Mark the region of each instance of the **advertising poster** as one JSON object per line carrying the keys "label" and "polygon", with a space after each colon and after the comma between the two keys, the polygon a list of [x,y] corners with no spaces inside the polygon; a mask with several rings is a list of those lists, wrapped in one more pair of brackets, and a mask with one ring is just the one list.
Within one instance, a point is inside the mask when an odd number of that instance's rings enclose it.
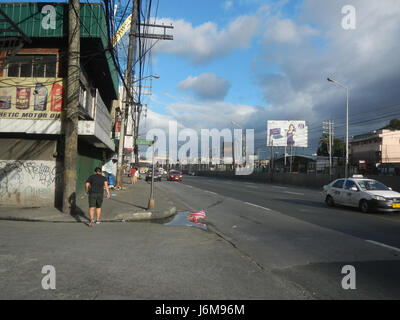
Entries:
{"label": "advertising poster", "polygon": [[292,120],[286,120],[282,121],[267,121],[267,146],[284,147],[308,147],[308,128],[306,125],[306,121]]}
{"label": "advertising poster", "polygon": [[63,102],[63,83],[61,78],[11,78],[5,77],[0,79],[0,119],[22,119],[53,120],[61,118],[61,114]]}

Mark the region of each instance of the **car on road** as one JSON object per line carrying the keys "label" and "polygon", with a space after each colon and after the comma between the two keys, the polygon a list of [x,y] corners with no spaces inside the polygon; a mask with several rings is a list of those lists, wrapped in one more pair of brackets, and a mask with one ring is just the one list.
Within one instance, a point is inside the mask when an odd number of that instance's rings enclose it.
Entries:
{"label": "car on road", "polygon": [[354,207],[358,207],[361,211],[365,213],[373,211],[385,211],[387,212],[400,211],[400,193],[394,191],[389,187],[375,180],[366,178],[360,175],[356,175],[346,179],[344,178],[335,180],[323,187],[323,193],[326,204],[331,207],[337,204]]}
{"label": "car on road", "polygon": [[[161,181],[162,177],[161,173],[157,170],[155,170],[154,179],[154,181]],[[146,176],[145,180],[148,181],[150,181],[152,178],[152,170],[148,170]]]}
{"label": "car on road", "polygon": [[182,172],[175,170],[171,170],[168,175],[168,180],[171,181],[182,181]]}

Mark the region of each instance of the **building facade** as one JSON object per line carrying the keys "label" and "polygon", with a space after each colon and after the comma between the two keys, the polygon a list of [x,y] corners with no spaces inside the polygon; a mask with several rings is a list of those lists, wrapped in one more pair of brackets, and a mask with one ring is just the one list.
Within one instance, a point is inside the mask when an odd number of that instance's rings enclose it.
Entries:
{"label": "building facade", "polygon": [[385,171],[389,172],[396,173],[400,167],[400,130],[381,129],[373,132],[361,135],[355,136],[350,140],[351,158],[352,164],[358,167],[361,171],[365,171],[369,173],[385,173]]}
{"label": "building facade", "polygon": [[[62,176],[64,152],[63,123],[65,98],[68,61],[68,8],[66,3],[2,3],[0,8],[30,40],[17,50],[12,50],[4,45],[0,49],[0,151],[0,205],[5,206],[37,207],[42,206],[60,206],[62,197]],[[114,153],[115,147],[111,134],[113,124],[111,114],[113,101],[118,99],[118,75],[108,45],[107,25],[104,10],[101,4],[81,4],[80,13],[81,25],[80,32],[81,42],[78,141],[77,168],[77,194],[84,193],[84,182],[97,166],[101,167]],[[5,21],[0,23],[0,30],[10,30],[0,34],[0,44],[19,36]]]}

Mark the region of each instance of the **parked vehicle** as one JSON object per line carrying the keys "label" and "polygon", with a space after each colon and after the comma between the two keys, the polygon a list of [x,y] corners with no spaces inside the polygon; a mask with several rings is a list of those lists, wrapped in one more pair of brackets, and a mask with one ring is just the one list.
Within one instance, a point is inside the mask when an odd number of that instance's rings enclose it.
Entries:
{"label": "parked vehicle", "polygon": [[182,172],[175,170],[171,170],[168,175],[168,180],[171,181],[182,181]]}
{"label": "parked vehicle", "polygon": [[344,179],[338,179],[323,187],[323,193],[325,201],[328,206],[333,206],[336,204],[344,205],[354,207],[358,207],[361,211],[365,213],[376,210],[377,211],[388,211],[386,212],[400,211],[400,193],[394,191],[389,187],[375,180],[365,178],[359,175],[356,175],[351,178]]}

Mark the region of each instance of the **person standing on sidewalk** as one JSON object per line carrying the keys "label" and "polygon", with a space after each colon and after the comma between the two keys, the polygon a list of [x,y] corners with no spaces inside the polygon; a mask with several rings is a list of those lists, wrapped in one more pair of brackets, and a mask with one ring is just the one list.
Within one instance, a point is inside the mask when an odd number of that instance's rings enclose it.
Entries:
{"label": "person standing on sidewalk", "polygon": [[130,170],[129,175],[130,175],[130,179],[132,184],[135,184],[135,180],[136,168],[132,167]]}
{"label": "person standing on sidewalk", "polygon": [[134,179],[134,184],[137,184],[138,182],[139,174],[139,170],[136,166],[135,170],[136,168]]}
{"label": "person standing on sidewalk", "polygon": [[85,184],[85,190],[89,197],[89,210],[90,222],[89,226],[91,227],[95,224],[94,216],[94,212],[96,208],[96,224],[100,224],[101,208],[103,202],[104,192],[104,187],[106,190],[108,200],[110,197],[110,192],[109,192],[107,179],[103,176],[101,168],[97,167],[95,170],[95,174],[90,176],[87,180]]}

